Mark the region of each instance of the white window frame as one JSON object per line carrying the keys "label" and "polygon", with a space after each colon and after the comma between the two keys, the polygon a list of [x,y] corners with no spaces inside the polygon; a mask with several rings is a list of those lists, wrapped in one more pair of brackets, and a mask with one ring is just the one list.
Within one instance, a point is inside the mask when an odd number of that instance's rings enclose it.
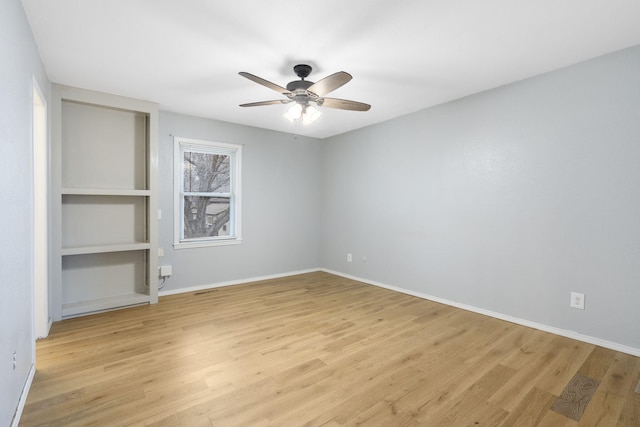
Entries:
{"label": "white window frame", "polygon": [[[242,242],[241,227],[241,180],[242,146],[240,145],[174,136],[174,248],[178,249],[228,245],[238,244]],[[227,236],[215,236],[192,239],[184,239],[184,191],[183,152],[190,149],[208,153],[229,155],[231,159],[230,170],[230,216],[229,221],[231,233]]]}

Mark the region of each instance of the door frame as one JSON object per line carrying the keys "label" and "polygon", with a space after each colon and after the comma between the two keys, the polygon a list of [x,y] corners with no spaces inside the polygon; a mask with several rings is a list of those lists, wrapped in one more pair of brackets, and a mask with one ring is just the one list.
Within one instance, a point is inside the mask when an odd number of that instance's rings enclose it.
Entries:
{"label": "door frame", "polygon": [[48,335],[51,324],[51,318],[49,312],[49,263],[48,258],[49,254],[48,223],[49,212],[48,193],[48,170],[49,155],[48,142],[48,126],[47,103],[34,75],[33,78],[32,103],[33,103],[32,118],[33,185],[33,210],[32,214],[33,224],[33,270],[32,274],[33,286],[34,339],[44,338]]}

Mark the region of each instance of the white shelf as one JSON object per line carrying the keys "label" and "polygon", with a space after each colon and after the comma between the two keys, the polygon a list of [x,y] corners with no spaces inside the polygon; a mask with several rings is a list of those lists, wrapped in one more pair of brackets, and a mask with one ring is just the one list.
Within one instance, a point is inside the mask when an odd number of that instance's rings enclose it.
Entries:
{"label": "white shelf", "polygon": [[100,298],[89,300],[63,304],[62,309],[62,317],[66,318],[89,314],[97,312],[130,306],[150,303],[150,298],[148,295],[136,293],[120,295],[110,297]]}
{"label": "white shelf", "polygon": [[151,190],[119,189],[91,188],[66,187],[61,189],[61,195],[88,195],[111,196],[151,196]]}
{"label": "white shelf", "polygon": [[51,315],[54,320],[131,306],[158,302],[157,277],[157,214],[158,104],[65,86],[52,84],[51,91],[52,144],[51,157],[51,175],[53,194],[51,213]]}
{"label": "white shelf", "polygon": [[127,243],[104,245],[82,246],[62,248],[61,253],[62,256],[71,255],[92,254],[114,252],[118,252],[150,249],[150,244],[146,242],[141,242],[137,243]]}

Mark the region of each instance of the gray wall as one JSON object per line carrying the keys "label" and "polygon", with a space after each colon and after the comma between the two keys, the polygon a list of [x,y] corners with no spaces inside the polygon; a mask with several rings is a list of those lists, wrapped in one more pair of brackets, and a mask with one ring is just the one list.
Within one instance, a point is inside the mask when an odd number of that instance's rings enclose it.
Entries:
{"label": "gray wall", "polygon": [[[167,291],[323,267],[367,279],[640,348],[640,226],[640,46],[323,141],[165,112],[160,115],[159,199],[164,218],[160,221],[159,244],[166,252],[159,265],[173,265],[173,274],[163,290]],[[0,1],[0,49],[4,63],[0,70],[0,183],[3,202],[0,223],[6,224],[0,244],[0,272],[5,282],[0,288],[0,425],[9,425],[33,361],[31,88],[34,73],[48,101],[50,87],[19,0]],[[173,135],[243,144],[243,244],[232,246],[173,250]],[[587,309],[581,312],[567,307],[572,289],[586,294]],[[19,355],[16,371],[10,366],[13,350]],[[354,253],[354,263],[346,263],[346,252]]]}
{"label": "gray wall", "polygon": [[[640,47],[635,47],[547,74],[422,111],[324,141],[322,155],[322,266],[339,272],[610,341],[640,349],[640,87]],[[571,290],[586,293],[586,311],[569,308]],[[354,263],[346,263],[346,252],[354,253]]]}
{"label": "gray wall", "polygon": [[[3,202],[0,211],[0,223],[3,227],[0,243],[0,276],[2,280],[0,287],[0,425],[9,426],[34,360],[32,293],[32,220],[33,181],[31,127],[32,105],[32,75],[36,77],[45,97],[49,100],[49,84],[39,58],[33,38],[20,0],[7,0],[0,3],[0,145],[2,152],[0,156],[0,194]],[[17,370],[12,370],[12,355],[15,350],[17,357]]]}
{"label": "gray wall", "polygon": [[[159,265],[173,265],[173,274],[161,292],[175,290],[179,288],[194,287],[297,271],[319,267],[319,158],[320,141],[312,138],[298,137],[287,134],[161,111],[159,122],[159,206],[162,211],[162,218],[159,222],[159,246],[165,250],[165,256],[159,259]],[[173,136],[177,136],[243,145],[242,184],[242,232],[243,240],[242,244],[205,248],[173,249]]]}

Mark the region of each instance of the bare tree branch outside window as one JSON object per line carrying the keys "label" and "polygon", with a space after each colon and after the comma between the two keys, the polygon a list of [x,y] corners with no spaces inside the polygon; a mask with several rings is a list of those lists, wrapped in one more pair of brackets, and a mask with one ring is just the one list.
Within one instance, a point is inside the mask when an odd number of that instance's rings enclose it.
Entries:
{"label": "bare tree branch outside window", "polygon": [[230,191],[231,181],[231,161],[229,155],[215,154],[192,151],[185,151],[183,161],[184,181],[184,238],[189,239],[216,236],[226,236],[230,234],[229,228],[231,195]]}

